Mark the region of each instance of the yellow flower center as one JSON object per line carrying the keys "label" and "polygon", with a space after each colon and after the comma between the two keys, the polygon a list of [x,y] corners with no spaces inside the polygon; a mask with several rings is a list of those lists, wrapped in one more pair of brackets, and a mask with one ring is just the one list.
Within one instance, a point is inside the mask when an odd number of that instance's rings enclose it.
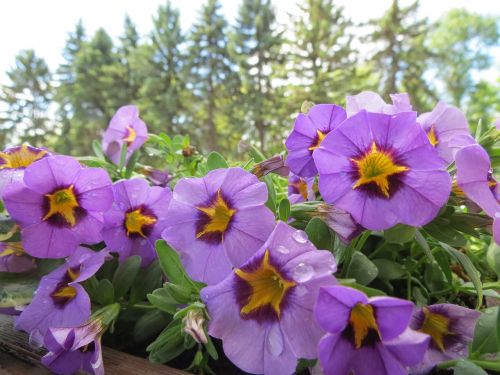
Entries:
{"label": "yellow flower center", "polygon": [[354,334],[354,343],[356,350],[362,347],[363,342],[367,337],[370,331],[374,331],[379,338],[380,335],[376,321],[374,315],[373,307],[371,305],[358,303],[354,307],[351,311],[349,321]]}
{"label": "yellow flower center", "polygon": [[295,188],[302,197],[306,200],[308,199],[307,183],[303,180],[301,179],[291,184],[291,186]]}
{"label": "yellow flower center", "polygon": [[208,218],[208,222],[196,233],[196,238],[199,238],[206,234],[218,232],[223,234],[227,229],[232,218],[236,212],[236,210],[229,207],[223,198],[220,189],[217,192],[215,201],[211,205],[207,207],[195,207],[200,211],[204,213]]}
{"label": "yellow flower center", "polygon": [[263,307],[271,307],[279,319],[281,314],[281,305],[288,290],[296,285],[296,283],[285,279],[275,267],[270,262],[269,250],[266,250],[263,258],[260,264],[255,270],[247,271],[240,269],[235,269],[235,274],[241,279],[247,282],[251,289],[250,295],[246,304],[241,308],[240,312],[243,316],[249,314]]}
{"label": "yellow flower center", "polygon": [[422,326],[419,331],[427,334],[431,337],[435,345],[443,352],[445,351],[444,342],[444,337],[448,335],[454,335],[449,330],[450,319],[443,315],[436,313],[431,313],[428,308],[423,308],[423,312],[425,316],[424,322]]}
{"label": "yellow flower center", "polygon": [[154,225],[157,221],[156,217],[144,213],[141,208],[136,209],[136,210],[129,212],[125,215],[125,226],[127,231],[127,235],[136,234],[144,238],[146,237],[144,230],[146,226]]}
{"label": "yellow flower center", "polygon": [[25,168],[46,155],[48,151],[41,150],[37,150],[30,148],[25,143],[23,145],[17,148],[6,153],[4,152],[0,152],[0,160],[3,159],[4,163],[0,165],[0,170],[5,169],[12,169]]}
{"label": "yellow flower center", "polygon": [[129,146],[135,141],[137,135],[135,130],[130,126],[126,126],[127,134],[122,140]]}
{"label": "yellow flower center", "polygon": [[50,296],[56,300],[56,302],[63,303],[67,303],[77,295],[77,289],[72,286],[68,285],[65,285],[58,287]]}
{"label": "yellow flower center", "polygon": [[308,148],[308,150],[313,151],[320,146],[325,137],[326,137],[327,133],[324,133],[319,130],[317,130],[317,134],[316,141],[312,146]]}
{"label": "yellow flower center", "polygon": [[431,126],[431,127],[427,133],[427,136],[431,145],[435,147],[436,146],[439,144],[439,139],[438,141],[434,126]]}
{"label": "yellow flower center", "polygon": [[47,214],[43,217],[43,220],[47,220],[56,215],[61,215],[64,219],[70,226],[74,226],[76,223],[75,209],[79,207],[79,205],[74,192],[74,186],[70,184],[70,187],[58,190],[51,194],[44,195],[48,198],[49,204],[49,210]]}
{"label": "yellow flower center", "polygon": [[0,252],[0,258],[3,257],[11,255],[20,256],[24,255],[25,253],[24,249],[23,248],[20,243],[17,243],[14,242],[10,243],[6,243],[6,248],[4,248],[4,250]]}
{"label": "yellow flower center", "polygon": [[386,197],[389,197],[389,177],[409,170],[407,167],[395,164],[391,156],[385,152],[378,150],[375,142],[373,142],[370,151],[359,159],[350,159],[356,164],[359,174],[359,178],[353,186],[353,190],[363,185],[374,183]]}

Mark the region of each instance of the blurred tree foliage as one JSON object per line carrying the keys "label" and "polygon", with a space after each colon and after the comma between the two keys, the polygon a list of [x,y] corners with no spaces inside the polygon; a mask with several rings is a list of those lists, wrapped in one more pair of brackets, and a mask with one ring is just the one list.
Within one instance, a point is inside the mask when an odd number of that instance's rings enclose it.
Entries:
{"label": "blurred tree foliage", "polygon": [[90,152],[92,139],[99,136],[118,107],[130,103],[137,104],[151,132],[181,133],[189,135],[198,148],[222,150],[234,158],[239,140],[258,145],[269,153],[282,149],[282,141],[303,101],[344,103],[344,96],[368,89],[381,92],[387,100],[391,92],[405,91],[410,94],[414,107],[420,111],[430,111],[439,98],[460,106],[467,114],[473,127],[480,120],[489,124],[500,110],[500,82],[489,79],[485,74],[493,65],[492,47],[499,47],[499,19],[491,16],[475,14],[461,9],[453,9],[433,23],[418,14],[418,1],[405,6],[394,0],[382,17],[361,25],[354,24],[333,0],[304,0],[297,4],[298,10],[285,25],[279,24],[271,0],[242,0],[235,24],[230,26],[222,14],[220,0],[207,0],[190,30],[181,30],[179,11],[168,1],[154,14],[151,33],[140,36],[130,16],[125,17],[122,35],[114,41],[102,28],[88,36],[81,21],[69,35],[62,53],[64,62],[51,74],[45,62],[32,51],[21,51],[8,75],[10,83],[0,88],[0,144],[24,142],[55,148],[58,152],[81,155]]}

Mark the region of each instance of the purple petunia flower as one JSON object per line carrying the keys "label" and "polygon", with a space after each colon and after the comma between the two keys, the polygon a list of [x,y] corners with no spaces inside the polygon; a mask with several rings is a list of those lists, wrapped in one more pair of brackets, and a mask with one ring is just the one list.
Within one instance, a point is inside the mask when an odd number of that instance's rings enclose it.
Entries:
{"label": "purple petunia flower", "polygon": [[128,160],[135,150],[139,149],[146,141],[148,136],[148,131],[145,123],[139,117],[139,111],[137,107],[133,105],[129,105],[121,107],[117,110],[103,136],[102,147],[109,159],[116,164],[120,164],[121,150],[123,145],[127,146],[126,160]]}
{"label": "purple petunia flower", "polygon": [[53,372],[60,375],[70,375],[82,370],[89,374],[104,375],[104,369],[102,357],[101,342],[101,337],[105,330],[105,328],[100,320],[92,320],[81,326],[74,328],[50,328],[46,334],[44,340],[44,345],[49,352],[42,359],[42,363]]}
{"label": "purple petunia flower", "polygon": [[302,178],[290,172],[288,183],[288,198],[291,204],[294,204],[307,201],[311,201],[315,199],[315,193],[313,189],[315,181],[315,177],[309,178]]}
{"label": "purple petunia flower", "polygon": [[356,222],[355,222],[350,214],[343,210],[328,204],[321,204],[317,206],[317,212],[314,216],[321,218],[339,237],[344,243],[349,243],[356,237],[363,232],[364,228]]}
{"label": "purple petunia flower", "polygon": [[393,105],[386,104],[380,95],[370,91],[364,91],[356,95],[346,97],[346,111],[348,118],[363,110],[374,113],[393,114],[404,112],[412,111],[412,108],[408,94],[404,93],[390,95]]}
{"label": "purple petunia flower", "polygon": [[139,172],[146,176],[153,186],[168,187],[168,183],[173,179],[173,175],[166,170],[161,170],[155,169],[151,167],[146,166],[139,169]]}
{"label": "purple petunia flower", "polygon": [[500,211],[499,200],[500,196],[498,191],[499,187],[497,182],[493,177],[491,167],[490,159],[486,151],[479,144],[475,144],[464,147],[456,153],[456,163],[457,171],[456,178],[458,187],[474,202],[484,210],[489,216],[494,218],[496,213]]}
{"label": "purple petunia flower", "polygon": [[73,327],[83,323],[90,317],[90,300],[88,294],[79,283],[92,277],[101,267],[110,252],[106,251],[95,252],[83,247],[78,247],[72,256],[61,266],[42,278],[33,300],[17,319],[15,324],[16,328],[30,333],[31,338],[36,342],[42,342],[44,335],[50,327]]}
{"label": "purple petunia flower", "polygon": [[285,161],[283,155],[276,155],[272,157],[254,165],[251,171],[251,173],[255,174],[258,178],[268,175],[270,173],[274,173],[282,176],[287,177],[289,173],[289,168],[285,165]]}
{"label": "purple petunia flower", "polygon": [[474,144],[462,148],[456,154],[456,165],[457,169],[456,180],[458,187],[464,192],[467,197],[475,203],[491,217],[494,219],[493,230],[494,240],[500,245],[500,188],[497,181],[493,178],[490,159],[487,152],[478,144]]}
{"label": "purple petunia flower", "polygon": [[165,226],[165,220],[172,193],[168,188],[150,187],[146,181],[139,178],[124,180],[117,182],[113,185],[114,201],[113,207],[104,214],[104,221],[103,238],[109,250],[118,252],[121,261],[132,255],[141,255],[143,267],[149,264],[157,257],[155,249],[155,242],[161,238],[161,234]]}
{"label": "purple petunia flower", "polygon": [[323,332],[314,321],[312,307],[321,286],[334,285],[336,281],[332,274],[336,269],[336,264],[332,254],[325,250],[317,250],[309,241],[305,232],[295,229],[280,221],[275,229],[261,249],[246,263],[233,271],[219,284],[204,288],[201,292],[201,297],[207,306],[210,317],[209,328],[209,335],[222,339],[224,352],[233,363],[244,371],[257,374],[280,375],[292,374],[295,370],[298,358],[316,359],[316,347]]}
{"label": "purple petunia flower", "polygon": [[21,243],[15,242],[2,242],[0,245],[0,272],[5,272],[16,273],[25,272],[36,268],[36,265],[33,259],[27,255],[22,246]]}
{"label": "purple petunia flower", "polygon": [[431,339],[429,347],[422,362],[411,369],[411,373],[415,375],[421,375],[428,374],[437,363],[460,358],[466,358],[468,354],[468,346],[473,338],[475,326],[477,321],[482,314],[478,311],[469,309],[465,307],[451,304],[437,304],[421,308],[417,308],[414,313],[410,323],[410,327],[415,330],[429,335]]}
{"label": "purple petunia flower", "polygon": [[451,179],[445,168],[445,164],[431,145],[422,129],[416,122],[416,114],[412,112],[403,112],[393,116],[362,111],[343,122],[337,129],[327,136],[313,155],[319,171],[319,189],[325,201],[350,213],[356,222],[369,229],[376,230],[388,229],[398,223],[414,226],[424,225],[433,219],[448,199],[451,189]]}
{"label": "purple petunia flower", "polygon": [[83,243],[99,243],[102,239],[102,213],[108,210],[112,203],[111,181],[105,170],[100,168],[84,168],[75,159],[65,156],[55,156],[44,158],[26,168],[23,183],[14,183],[8,186],[4,193],[4,200],[7,210],[11,216],[21,227],[22,244],[27,253],[37,258],[61,258],[72,254],[77,246]]}
{"label": "purple petunia flower", "polygon": [[165,221],[166,228],[161,236],[174,248],[180,252],[181,259],[189,275],[196,280],[211,284],[221,281],[230,273],[233,266],[238,267],[244,263],[260,248],[274,228],[275,218],[273,214],[265,205],[268,195],[266,185],[258,180],[256,176],[239,168],[215,169],[202,178],[186,178],[179,180],[174,189],[173,196]]}
{"label": "purple petunia flower", "polygon": [[40,149],[24,144],[23,145],[9,148],[0,153],[0,198],[1,200],[5,188],[10,184],[14,182],[19,182],[23,180],[24,170],[34,162],[50,155],[46,150]]}
{"label": "purple petunia flower", "polygon": [[453,150],[449,143],[454,137],[470,137],[470,133],[467,120],[462,111],[455,107],[439,102],[432,112],[422,114],[418,117],[417,121],[422,127],[427,135],[429,141],[437,150],[440,156],[448,163],[452,163],[454,159]]}
{"label": "purple petunia flower", "polygon": [[320,363],[326,375],[347,375],[352,372],[358,375],[376,374],[381,375],[400,375],[407,374],[407,367],[415,365],[422,361],[430,339],[428,335],[414,331],[408,328],[414,305],[409,301],[388,297],[378,297],[368,298],[363,292],[339,285],[320,289],[314,311],[316,319],[320,326],[328,332],[321,340],[318,350]]}
{"label": "purple petunia flower", "polygon": [[332,104],[319,104],[311,108],[307,114],[299,113],[295,121],[294,128],[285,143],[288,153],[286,160],[286,164],[293,173],[301,177],[313,177],[318,173],[312,156],[314,152],[321,144],[326,135],[340,125],[346,118],[346,113],[343,108]]}

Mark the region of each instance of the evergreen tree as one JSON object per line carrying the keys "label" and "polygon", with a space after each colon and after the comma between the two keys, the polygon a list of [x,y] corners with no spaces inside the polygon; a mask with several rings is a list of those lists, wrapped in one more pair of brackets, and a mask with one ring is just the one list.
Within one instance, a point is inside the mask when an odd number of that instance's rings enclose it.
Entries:
{"label": "evergreen tree", "polygon": [[73,99],[82,111],[78,113],[72,119],[75,125],[74,139],[79,141],[74,144],[73,152],[80,154],[90,153],[91,147],[91,141],[100,137],[112,116],[119,107],[129,103],[129,85],[125,69],[114,49],[113,43],[109,35],[102,29],[98,29],[91,40],[85,43],[77,54],[74,62],[75,76],[75,89]]}
{"label": "evergreen tree", "polygon": [[129,16],[126,15],[124,23],[124,31],[120,38],[119,57],[125,73],[124,77],[128,84],[126,96],[127,96],[130,102],[134,102],[138,99],[141,82],[139,75],[138,77],[137,67],[135,66],[136,58],[136,52],[139,46],[139,35],[135,25]]}
{"label": "evergreen tree", "polygon": [[[429,59],[431,55],[425,46],[424,42],[429,31],[427,19],[417,19],[418,0],[406,7],[401,7],[398,0],[393,0],[392,5],[381,19],[369,22],[375,28],[373,33],[367,39],[376,46],[382,46],[371,58],[380,75],[381,83],[381,94],[387,98],[391,94],[406,89],[412,98],[422,98],[422,93],[430,93],[431,89],[425,80],[424,75],[428,67]],[[409,80],[406,86],[402,83]],[[424,102],[418,105],[426,105]]]}
{"label": "evergreen tree", "polygon": [[464,99],[474,91],[476,83],[473,77],[475,73],[491,67],[493,59],[491,48],[500,45],[499,17],[485,16],[469,12],[463,9],[453,9],[438,21],[438,26],[431,36],[431,46],[436,56],[436,75],[441,78],[446,88],[446,92],[457,106],[461,106]]}
{"label": "evergreen tree", "polygon": [[275,12],[271,5],[269,0],[244,0],[240,8],[237,22],[231,40],[231,53],[238,66],[238,71],[241,83],[240,105],[245,114],[244,123],[250,123],[243,128],[251,128],[256,129],[261,148],[264,149],[266,144],[266,131],[275,117],[276,113],[277,94],[273,82],[275,77],[273,73],[278,64],[282,63],[282,57],[280,51],[283,40],[280,32],[276,31],[276,19]]}
{"label": "evergreen tree", "polygon": [[144,111],[144,118],[149,127],[154,131],[161,131],[171,133],[186,132],[186,129],[181,129],[182,124],[186,122],[185,109],[186,105],[185,82],[185,57],[180,50],[185,38],[181,29],[179,12],[169,1],[163,6],[159,6],[157,15],[153,19],[154,28],[150,38],[150,44],[142,45],[136,57],[137,62],[136,67],[142,80],[140,92],[140,106]]}
{"label": "evergreen tree", "polygon": [[[291,44],[292,48],[292,61],[294,80],[300,81],[300,89],[296,91],[297,100],[294,110],[298,110],[303,100],[308,100],[319,103],[334,102],[339,102],[343,100],[345,95],[353,91],[358,73],[356,67],[356,54],[352,46],[353,36],[349,30],[353,23],[344,16],[343,8],[335,5],[333,0],[306,0],[298,4],[300,16],[294,20],[294,39]],[[365,88],[367,78],[365,74],[364,78]]]}
{"label": "evergreen tree", "polygon": [[229,135],[232,131],[229,119],[230,113],[234,104],[234,99],[236,80],[232,62],[228,53],[227,22],[220,11],[221,6],[218,0],[209,0],[202,8],[199,19],[195,24],[189,37],[189,87],[194,98],[190,100],[193,117],[192,125],[201,131],[200,135],[209,151],[219,149],[220,139],[219,135],[222,131]]}
{"label": "evergreen tree", "polygon": [[9,134],[9,141],[20,142],[27,142],[35,146],[44,146],[44,139],[52,130],[49,122],[48,113],[52,95],[51,74],[45,61],[37,56],[33,50],[23,50],[16,56],[14,68],[6,73],[11,83],[2,87],[0,101],[4,102],[6,109],[0,128],[6,139]]}
{"label": "evergreen tree", "polygon": [[74,138],[71,133],[72,129],[74,130],[76,126],[76,120],[79,116],[82,120],[85,114],[81,107],[76,90],[77,90],[75,83],[76,79],[75,62],[76,56],[85,42],[85,31],[81,20],[79,20],[74,31],[70,33],[66,42],[63,52],[64,63],[59,66],[55,75],[59,84],[56,91],[54,99],[58,103],[57,120],[61,127],[60,134],[56,141],[55,148],[62,153],[68,154],[72,153]]}

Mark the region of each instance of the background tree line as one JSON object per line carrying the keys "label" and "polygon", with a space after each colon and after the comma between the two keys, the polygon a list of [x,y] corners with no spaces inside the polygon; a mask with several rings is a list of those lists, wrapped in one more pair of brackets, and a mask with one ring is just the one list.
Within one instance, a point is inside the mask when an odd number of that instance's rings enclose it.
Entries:
{"label": "background tree line", "polygon": [[222,14],[220,0],[207,0],[193,26],[186,32],[181,29],[179,12],[168,0],[153,17],[152,31],[147,36],[140,36],[131,18],[125,17],[123,33],[115,43],[103,28],[88,36],[81,21],[68,36],[63,52],[64,62],[53,72],[33,50],[24,50],[19,53],[11,70],[7,73],[10,83],[0,88],[0,102],[0,144],[23,141],[38,146],[51,147],[64,154],[82,155],[90,152],[92,139],[98,138],[117,108],[128,103],[137,104],[151,132],[188,134],[199,149],[216,149],[235,155],[238,140],[252,142],[270,152],[281,149],[283,135],[288,132],[302,101],[344,103],[344,96],[363,90],[378,90],[387,100],[390,93],[405,91],[411,95],[414,107],[419,111],[430,111],[438,99],[443,99],[464,109],[473,125],[480,119],[489,122],[500,110],[500,82],[478,73],[492,68],[494,61],[491,49],[499,46],[499,19],[491,16],[476,14],[454,8],[435,22],[418,16],[418,1],[406,7],[395,0],[382,17],[361,25],[355,24],[333,0],[300,0],[298,16],[292,16],[286,27],[278,24],[271,0],[242,0],[235,24],[230,26]]}

